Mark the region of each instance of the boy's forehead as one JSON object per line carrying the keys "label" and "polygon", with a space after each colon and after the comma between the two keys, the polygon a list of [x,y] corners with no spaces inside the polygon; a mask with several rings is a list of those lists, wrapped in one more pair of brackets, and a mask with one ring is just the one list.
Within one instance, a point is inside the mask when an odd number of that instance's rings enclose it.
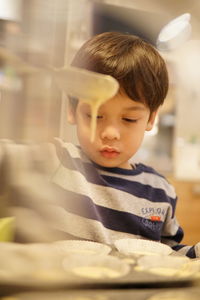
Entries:
{"label": "boy's forehead", "polygon": [[119,106],[121,109],[126,110],[143,110],[146,108],[144,103],[139,101],[134,100],[127,95],[127,94],[119,92],[119,93],[114,96],[113,98],[109,99],[101,105],[105,107],[110,105],[114,107]]}
{"label": "boy's forehead", "polygon": [[[132,100],[128,96],[122,95],[119,94],[112,98],[104,102],[99,108],[99,110],[108,110],[118,108],[122,111],[143,111],[147,109],[147,108],[144,103]],[[79,106],[81,110],[90,110],[91,108],[90,104],[87,103],[83,101],[79,101]]]}

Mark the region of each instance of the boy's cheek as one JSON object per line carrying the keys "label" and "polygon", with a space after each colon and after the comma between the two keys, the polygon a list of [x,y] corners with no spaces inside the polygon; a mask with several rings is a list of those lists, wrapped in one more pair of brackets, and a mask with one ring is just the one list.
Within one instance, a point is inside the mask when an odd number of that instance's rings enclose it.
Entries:
{"label": "boy's cheek", "polygon": [[88,127],[90,127],[91,119],[84,115],[80,115],[82,116],[78,118],[77,126],[78,125]]}
{"label": "boy's cheek", "polygon": [[79,125],[77,127],[78,134],[80,138],[88,139],[89,141],[90,137],[90,132],[91,132],[90,128],[90,124],[86,124],[83,122],[84,123],[79,123]]}

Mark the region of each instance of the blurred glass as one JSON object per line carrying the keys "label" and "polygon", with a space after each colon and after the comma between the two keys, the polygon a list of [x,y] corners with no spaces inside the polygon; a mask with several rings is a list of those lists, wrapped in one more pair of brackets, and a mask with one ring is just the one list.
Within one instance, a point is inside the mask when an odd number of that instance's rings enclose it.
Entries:
{"label": "blurred glass", "polygon": [[15,20],[11,19],[1,20],[1,34],[4,38],[1,41],[0,58],[0,73],[1,77],[0,82],[0,137],[21,141],[43,141],[51,139],[53,135],[58,135],[61,103],[61,93],[57,88],[48,72],[44,72],[46,66],[60,67],[64,66],[65,46],[68,11],[68,7],[69,1],[57,1],[53,0],[47,1],[21,1],[18,7],[19,15]]}

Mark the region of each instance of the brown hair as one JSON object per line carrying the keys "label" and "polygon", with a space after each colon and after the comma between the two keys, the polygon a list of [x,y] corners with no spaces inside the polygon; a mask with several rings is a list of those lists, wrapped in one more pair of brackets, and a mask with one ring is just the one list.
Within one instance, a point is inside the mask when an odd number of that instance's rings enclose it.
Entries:
{"label": "brown hair", "polygon": [[[165,63],[163,59],[154,47],[137,36],[116,32],[106,32],[95,36],[88,40],[78,51],[73,60],[71,65],[96,72],[113,76],[119,83],[122,90],[133,100],[145,103],[149,107],[151,112],[156,110],[163,102],[166,96],[168,89],[168,75]],[[70,101],[73,106],[75,101]]]}

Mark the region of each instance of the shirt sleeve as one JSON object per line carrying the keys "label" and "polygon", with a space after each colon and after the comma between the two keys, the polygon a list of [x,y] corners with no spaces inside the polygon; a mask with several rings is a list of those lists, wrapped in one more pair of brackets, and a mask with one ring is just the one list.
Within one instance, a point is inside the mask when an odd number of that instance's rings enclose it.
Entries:
{"label": "shirt sleeve", "polygon": [[181,226],[180,226],[175,214],[176,211],[177,197],[173,200],[175,201],[170,210],[168,211],[162,233],[161,242],[170,246],[173,250],[178,252],[180,255],[184,255],[189,257],[191,258],[195,258],[200,256],[200,246],[194,245],[190,246],[190,245],[181,244],[181,242],[184,236],[184,232]]}

